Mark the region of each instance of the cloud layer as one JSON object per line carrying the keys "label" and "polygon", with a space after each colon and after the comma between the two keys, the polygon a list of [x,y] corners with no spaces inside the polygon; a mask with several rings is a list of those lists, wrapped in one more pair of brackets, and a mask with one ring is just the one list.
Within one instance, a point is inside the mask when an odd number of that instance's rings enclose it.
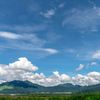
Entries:
{"label": "cloud layer", "polygon": [[[65,74],[61,74],[61,76],[58,71],[53,71],[53,75],[52,75],[48,77],[47,77],[42,73],[39,74],[37,73],[34,74],[33,72],[39,69],[38,68],[38,67],[33,65],[29,60],[28,62],[28,59],[24,57],[22,57],[18,59],[18,61],[13,62],[15,63],[11,63],[8,65],[4,65],[0,64],[0,83],[8,81],[17,80],[23,80],[21,81],[27,80],[40,85],[47,86],[55,86],[59,84],[70,83],[74,84],[75,85],[83,85],[81,86],[88,85],[96,84],[100,83],[100,73],[98,72],[89,72],[88,74],[84,75],[79,74],[74,77],[71,77]],[[81,67],[79,67],[80,69],[85,65],[80,64]]]}

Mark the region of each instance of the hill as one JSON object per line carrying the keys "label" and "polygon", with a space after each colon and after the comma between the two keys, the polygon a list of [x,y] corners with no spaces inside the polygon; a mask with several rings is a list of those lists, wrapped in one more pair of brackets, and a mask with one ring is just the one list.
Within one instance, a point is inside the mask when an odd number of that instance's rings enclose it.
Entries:
{"label": "hill", "polygon": [[14,80],[15,81],[7,82],[0,84],[0,87],[6,87],[4,86],[9,87],[13,87],[11,88],[4,88],[0,91],[1,95],[2,93],[5,94],[12,94],[12,93],[14,94],[19,93],[17,94],[22,94],[29,93],[27,94],[32,93],[47,93],[62,92],[76,92],[80,91],[80,87],[76,87],[71,84],[67,84],[63,86],[64,85],[60,85],[51,87],[46,87],[36,84],[32,83],[28,81],[24,81]]}
{"label": "hill", "polygon": [[14,80],[15,81],[7,82],[0,84],[0,94],[29,94],[44,93],[54,93],[52,94],[57,93],[71,93],[76,94],[89,93],[100,92],[100,84],[95,85],[85,86],[74,85],[70,83],[62,84],[56,86],[50,87],[46,87],[36,84],[32,83],[28,81],[24,81]]}

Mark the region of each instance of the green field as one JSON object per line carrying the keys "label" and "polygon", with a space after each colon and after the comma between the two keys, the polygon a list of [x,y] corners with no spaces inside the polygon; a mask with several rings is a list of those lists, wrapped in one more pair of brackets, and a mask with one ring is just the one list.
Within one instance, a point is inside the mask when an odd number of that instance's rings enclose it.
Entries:
{"label": "green field", "polygon": [[9,95],[2,95],[0,96],[0,100],[100,100],[100,94],[86,94],[84,95],[11,95],[13,96]]}
{"label": "green field", "polygon": [[0,92],[1,91],[5,89],[14,89],[12,88],[14,87],[10,86],[4,85],[6,86],[1,86],[0,88]]}

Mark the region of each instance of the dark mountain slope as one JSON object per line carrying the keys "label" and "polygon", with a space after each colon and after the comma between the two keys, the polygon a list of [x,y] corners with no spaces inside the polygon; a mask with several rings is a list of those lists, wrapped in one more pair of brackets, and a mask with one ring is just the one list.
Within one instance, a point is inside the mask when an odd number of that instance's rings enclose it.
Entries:
{"label": "dark mountain slope", "polygon": [[65,83],[67,84],[60,84],[57,86],[66,87],[82,87],[79,85],[74,85],[70,83]]}

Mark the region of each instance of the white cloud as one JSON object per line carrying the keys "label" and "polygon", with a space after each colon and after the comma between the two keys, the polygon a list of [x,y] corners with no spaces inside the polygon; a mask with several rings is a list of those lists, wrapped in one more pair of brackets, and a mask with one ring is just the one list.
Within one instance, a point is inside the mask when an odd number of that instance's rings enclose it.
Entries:
{"label": "white cloud", "polygon": [[61,3],[61,5],[60,3],[58,7],[60,8],[64,7],[64,4],[66,3]]}
{"label": "white cloud", "polygon": [[99,59],[100,59],[100,50],[97,50],[92,56],[92,58]]}
{"label": "white cloud", "polygon": [[83,69],[84,65],[80,64],[79,68],[75,69],[75,71],[82,70],[82,67]]}
{"label": "white cloud", "polygon": [[47,10],[47,13],[40,12],[40,14],[47,18],[51,18],[51,15],[52,17],[55,13],[55,10],[51,9],[52,10]]}
{"label": "white cloud", "polygon": [[100,78],[100,73],[96,72],[91,72],[84,76],[80,74],[79,74],[74,77],[69,77],[68,75],[64,74],[60,75],[58,71],[56,71],[52,73],[54,74],[49,77],[47,79],[43,73],[40,74],[40,76],[37,72],[36,74],[30,73],[25,73],[23,76],[23,80],[28,80],[34,83],[39,84],[45,86],[54,86],[59,84],[70,83],[74,84],[75,85],[80,85],[84,86],[87,85],[91,85],[100,83],[100,79],[99,76]]}
{"label": "white cloud", "polygon": [[48,49],[42,49],[52,54],[58,53],[58,51],[54,49],[46,48]]}
{"label": "white cloud", "polygon": [[9,32],[0,31],[0,37],[2,37],[12,39],[18,39],[22,37],[21,35]]}
{"label": "white cloud", "polygon": [[100,8],[98,8],[94,9],[92,8],[90,9],[81,10],[75,9],[74,13],[72,10],[67,13],[66,16],[65,20],[64,20],[62,25],[65,26],[65,25],[69,25],[70,27],[70,24],[72,29],[72,27],[75,28],[89,28],[91,31],[91,28],[95,27],[95,30],[93,28],[92,31],[96,31],[98,30],[98,26],[100,25],[100,13],[99,15],[100,11]]}
{"label": "white cloud", "polygon": [[20,60],[13,63],[10,63],[9,66],[6,67],[9,68],[13,70],[20,70],[31,71],[35,72],[34,71],[38,70],[38,67],[34,66],[33,67],[33,63],[32,65],[31,62],[26,59],[28,58],[23,57],[18,59],[18,60]]}
{"label": "white cloud", "polygon": [[[87,49],[87,52],[83,52],[83,58],[81,59],[86,60],[87,60],[100,59],[100,50],[99,49],[97,50],[96,51],[94,47],[93,49],[92,47],[93,51],[88,51]],[[86,51],[85,49],[84,51]]]}
{"label": "white cloud", "polygon": [[4,65],[0,64],[0,83],[8,81],[18,80],[22,80],[23,81],[27,80],[40,85],[47,86],[54,86],[59,84],[70,83],[74,84],[75,85],[81,85],[83,86],[88,85],[99,84],[100,82],[100,73],[98,72],[91,72],[85,75],[86,76],[79,74],[74,77],[69,77],[69,76],[65,74],[61,74],[61,76],[58,71],[53,71],[53,75],[52,75],[48,77],[44,77],[46,76],[42,73],[39,74],[37,73],[34,74],[32,71],[34,71],[38,70],[38,67],[37,67],[32,64],[31,63],[31,62],[26,59],[28,58],[23,57],[18,59],[20,60],[18,61],[13,62],[15,63],[11,63],[8,65]]}
{"label": "white cloud", "polygon": [[99,66],[96,62],[92,62],[91,65]]}
{"label": "white cloud", "polygon": [[59,76],[59,72],[57,71],[56,71],[52,73],[56,76]]}

